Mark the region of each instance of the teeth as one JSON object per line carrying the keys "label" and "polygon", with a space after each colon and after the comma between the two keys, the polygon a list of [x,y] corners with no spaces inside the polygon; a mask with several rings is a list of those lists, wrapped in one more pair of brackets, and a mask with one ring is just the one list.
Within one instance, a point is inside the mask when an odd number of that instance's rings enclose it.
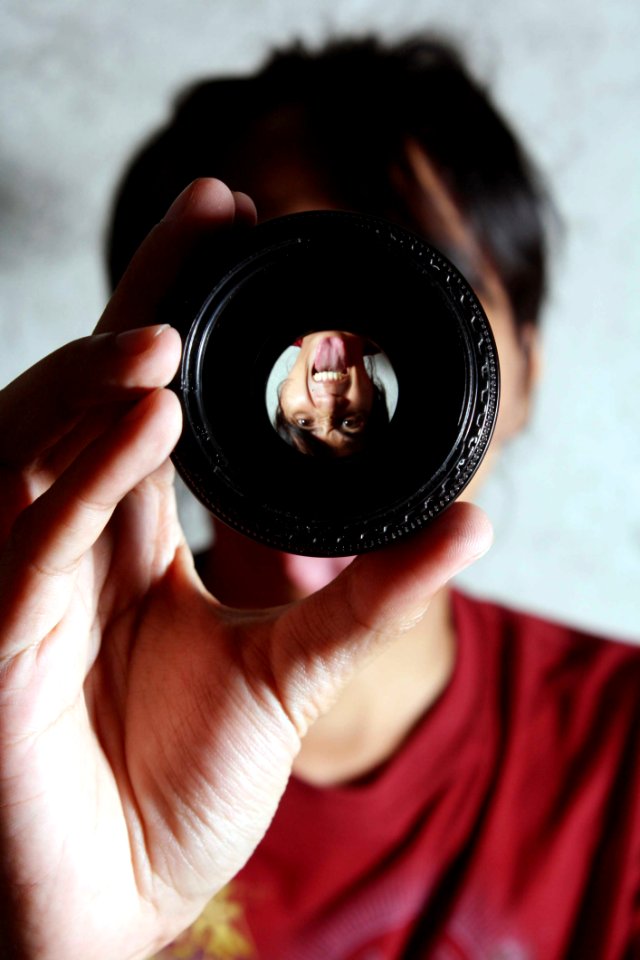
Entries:
{"label": "teeth", "polygon": [[334,370],[327,370],[323,371],[317,371],[313,373],[313,378],[314,382],[339,381],[344,380],[347,376],[346,372]]}

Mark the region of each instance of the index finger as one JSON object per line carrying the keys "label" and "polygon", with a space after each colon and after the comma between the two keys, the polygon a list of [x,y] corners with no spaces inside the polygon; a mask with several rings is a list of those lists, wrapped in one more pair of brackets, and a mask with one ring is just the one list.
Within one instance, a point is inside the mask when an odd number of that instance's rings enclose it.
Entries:
{"label": "index finger", "polygon": [[193,182],[177,197],[165,216],[153,229],[136,253],[99,321],[96,332],[116,332],[155,323],[160,306],[175,283],[182,267],[203,237],[229,229],[235,225],[254,225],[257,212],[250,198],[242,193],[232,191],[220,180],[203,178]]}
{"label": "index finger", "polygon": [[[115,338],[95,337],[67,345],[41,361],[3,390],[0,395],[0,463],[21,464],[45,451],[71,428],[89,407],[123,398],[133,385],[132,399],[142,390],[164,386],[174,374],[178,356],[175,336],[163,337],[164,350],[158,338],[152,355],[133,351],[122,354],[108,346]],[[115,333],[156,324],[160,307],[189,256],[205,236],[221,233],[235,225],[253,224],[256,217],[255,206],[246,195],[233,192],[219,180],[204,179],[195,181],[180,194],[164,218],[151,232],[139,249],[109,303],[97,328],[98,333]],[[148,347],[153,338],[150,330]]]}

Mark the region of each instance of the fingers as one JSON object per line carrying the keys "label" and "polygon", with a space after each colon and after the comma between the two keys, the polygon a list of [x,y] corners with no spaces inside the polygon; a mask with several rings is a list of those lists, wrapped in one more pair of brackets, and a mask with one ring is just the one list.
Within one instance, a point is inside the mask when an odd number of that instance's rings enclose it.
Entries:
{"label": "fingers", "polygon": [[376,647],[389,642],[417,624],[426,612],[431,598],[457,573],[485,553],[492,543],[492,530],[486,515],[470,503],[456,503],[424,531],[395,545],[375,553],[359,557],[335,580],[321,591],[289,609],[276,624],[270,654],[269,669],[278,680],[279,696],[301,735],[320,709],[325,709],[335,694],[357,667]]}
{"label": "fingers", "polygon": [[219,180],[203,179],[194,182],[176,199],[163,220],[154,229],[138,251],[98,325],[99,335],[68,345],[33,367],[0,394],[0,463],[22,465],[45,452],[72,428],[88,406],[126,399],[125,391],[152,389],[167,384],[175,372],[180,357],[177,333],[156,327],[147,334],[143,328],[154,324],[161,304],[190,254],[205,235],[224,232],[234,226],[246,227],[255,224],[256,208],[247,194],[233,192]]}
{"label": "fingers", "polygon": [[6,465],[26,465],[47,452],[79,422],[85,412],[103,404],[134,400],[142,392],[164,386],[171,381],[179,362],[181,346],[178,332],[167,326],[154,326],[125,332],[119,335],[106,334],[85,338],[69,344],[42,360],[3,390],[0,394],[0,462]]}
{"label": "fingers", "polygon": [[238,191],[234,191],[233,195],[235,199],[236,206],[235,223],[241,225],[254,226],[257,221],[257,212],[255,204],[251,198],[245,193]]}
{"label": "fingers", "polygon": [[97,331],[118,331],[153,323],[161,304],[175,283],[182,267],[204,237],[216,233],[222,234],[234,226],[250,226],[255,223],[256,215],[255,206],[246,194],[234,193],[221,181],[213,179],[201,179],[195,181],[180,194],[163,219],[151,232],[137,252],[98,324]]}
{"label": "fingers", "polygon": [[166,460],[180,433],[181,415],[179,402],[171,391],[159,390],[147,395],[121,420],[85,450],[54,485],[22,513],[14,525],[10,541],[3,557],[0,573],[2,603],[3,639],[2,657],[13,656],[29,641],[44,637],[59,621],[67,607],[75,573],[81,561],[100,536],[119,502]]}

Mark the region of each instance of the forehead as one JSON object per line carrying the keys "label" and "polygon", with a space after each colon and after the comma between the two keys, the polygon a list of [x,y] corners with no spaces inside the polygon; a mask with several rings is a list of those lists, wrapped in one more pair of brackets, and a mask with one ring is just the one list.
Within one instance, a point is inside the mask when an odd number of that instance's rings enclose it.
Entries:
{"label": "forehead", "polygon": [[229,174],[233,174],[233,182],[252,196],[257,205],[259,221],[291,213],[314,209],[327,209],[344,208],[345,202],[335,176],[330,174],[318,148],[306,113],[301,106],[291,104],[279,107],[256,120],[232,149],[227,161]]}
{"label": "forehead", "polygon": [[366,138],[355,146],[352,139],[348,145],[342,142],[339,131],[314,126],[314,118],[299,104],[287,104],[272,110],[256,120],[237,143],[229,159],[229,171],[234,187],[250,194],[255,200],[260,221],[292,213],[325,209],[345,209],[382,216],[417,232],[451,259],[480,295],[490,265],[471,226],[465,218],[447,181],[447,171],[439,169],[415,138],[402,135],[386,144]]}

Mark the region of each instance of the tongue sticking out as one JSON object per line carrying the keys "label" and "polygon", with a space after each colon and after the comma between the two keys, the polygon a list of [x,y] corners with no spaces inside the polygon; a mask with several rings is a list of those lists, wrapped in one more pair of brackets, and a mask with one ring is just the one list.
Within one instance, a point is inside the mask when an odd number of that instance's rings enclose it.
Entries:
{"label": "tongue sticking out", "polygon": [[344,371],[348,367],[346,347],[344,340],[337,336],[331,336],[323,339],[317,346],[313,363],[313,368],[315,372],[332,371]]}

